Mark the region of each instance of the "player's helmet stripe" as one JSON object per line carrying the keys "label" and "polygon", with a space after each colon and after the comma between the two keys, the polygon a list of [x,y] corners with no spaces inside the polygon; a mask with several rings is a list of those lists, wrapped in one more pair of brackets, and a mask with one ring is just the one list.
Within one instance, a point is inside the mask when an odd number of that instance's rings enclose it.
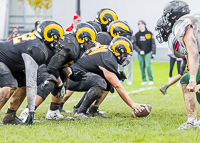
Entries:
{"label": "player's helmet stripe", "polygon": [[88,32],[90,34],[91,38],[91,42],[94,42],[96,39],[96,35],[94,31],[90,28],[86,27],[82,27],[84,28],[81,28],[78,30],[76,34],[76,38],[79,44],[80,43],[81,44],[85,42],[85,41],[84,37],[83,39],[81,39],[79,37],[82,32]]}
{"label": "player's helmet stripe", "polygon": [[117,41],[113,44],[112,48],[112,52],[114,52],[115,56],[119,56],[121,54],[117,52],[116,51],[116,46],[121,44],[122,45],[126,48],[127,54],[130,54],[131,52],[131,50],[129,46],[129,43],[123,40],[118,40],[120,41]]}
{"label": "player's helmet stripe", "polygon": [[49,42],[52,42],[54,40],[53,36],[49,38],[47,34],[50,29],[54,29],[58,30],[58,31],[60,35],[60,37],[62,40],[64,33],[63,29],[58,25],[56,24],[51,24],[47,26],[44,30],[43,35],[45,40]]}
{"label": "player's helmet stripe", "polygon": [[104,21],[103,19],[104,15],[109,13],[110,14],[111,14],[113,18],[113,22],[114,21],[118,19],[117,16],[113,11],[109,10],[104,10],[100,15],[100,21],[101,23],[106,25],[107,24],[110,22],[108,20]]}
{"label": "player's helmet stripe", "polygon": [[116,23],[112,25],[110,29],[110,32],[111,36],[115,38],[116,37],[120,36],[118,32],[115,36],[114,31],[115,26],[116,27],[120,27],[126,31],[130,32],[128,31],[131,31],[129,29],[125,24],[121,23]]}

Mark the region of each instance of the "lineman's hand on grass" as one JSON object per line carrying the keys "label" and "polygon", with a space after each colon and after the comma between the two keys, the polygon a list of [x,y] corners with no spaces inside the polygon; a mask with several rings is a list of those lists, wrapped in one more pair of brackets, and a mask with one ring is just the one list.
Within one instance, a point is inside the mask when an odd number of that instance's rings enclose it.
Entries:
{"label": "lineman's hand on grass", "polygon": [[188,91],[193,92],[195,91],[196,84],[197,83],[193,81],[189,83],[186,88]]}
{"label": "lineman's hand on grass", "polygon": [[27,120],[25,122],[26,125],[33,125],[34,117],[34,112],[29,112],[29,114]]}

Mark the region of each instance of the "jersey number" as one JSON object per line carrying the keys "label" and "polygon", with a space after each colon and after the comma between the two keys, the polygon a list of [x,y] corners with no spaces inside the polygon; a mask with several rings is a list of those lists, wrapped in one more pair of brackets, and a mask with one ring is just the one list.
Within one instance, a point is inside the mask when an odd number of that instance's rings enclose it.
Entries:
{"label": "jersey number", "polygon": [[97,46],[92,48],[87,51],[87,54],[90,55],[91,55],[102,52],[106,52],[108,49],[108,47],[104,45],[100,45],[102,46]]}
{"label": "jersey number", "polygon": [[35,34],[31,33],[27,33],[29,34],[24,34],[24,35],[13,38],[13,44],[17,44],[21,42],[21,40],[24,41],[32,40],[36,39],[36,38]]}

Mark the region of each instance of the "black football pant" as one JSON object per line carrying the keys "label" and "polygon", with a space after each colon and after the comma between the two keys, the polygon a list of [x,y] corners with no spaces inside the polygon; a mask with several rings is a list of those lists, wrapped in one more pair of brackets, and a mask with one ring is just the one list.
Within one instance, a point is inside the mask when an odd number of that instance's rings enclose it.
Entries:
{"label": "black football pant", "polygon": [[85,94],[85,96],[82,103],[81,104],[77,113],[86,113],[87,110],[94,101],[99,98],[102,92],[107,89],[107,84],[106,80],[99,75],[98,75],[94,73],[89,72],[85,74],[86,76],[86,80],[82,80],[77,82],[71,81],[73,80],[68,80],[68,90],[75,91],[81,91],[79,92],[88,91]]}

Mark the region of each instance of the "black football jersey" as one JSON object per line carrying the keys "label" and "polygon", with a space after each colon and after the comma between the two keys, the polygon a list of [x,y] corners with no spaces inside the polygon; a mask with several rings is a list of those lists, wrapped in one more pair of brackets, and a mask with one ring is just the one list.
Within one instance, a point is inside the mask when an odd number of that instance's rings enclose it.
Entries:
{"label": "black football jersey", "polygon": [[64,41],[62,41],[62,43],[64,47],[67,50],[65,51],[69,51],[68,54],[69,52],[68,58],[67,56],[65,60],[62,64],[61,68],[70,66],[71,65],[75,63],[80,57],[83,53],[81,50],[81,49],[78,42],[77,41],[74,35],[70,33],[69,34],[65,34],[64,37]]}
{"label": "black football jersey", "polygon": [[28,54],[35,60],[38,65],[40,65],[44,63],[48,56],[48,53],[47,48],[43,42],[41,42],[41,40],[32,33],[28,33],[18,37],[16,37],[9,41],[0,43],[0,62],[2,62],[8,66],[11,70],[11,71],[20,70],[24,70],[25,67],[24,62],[22,57],[22,53],[24,53]]}
{"label": "black football jersey", "polygon": [[117,68],[118,70],[118,65],[116,57],[113,54],[108,48],[109,47],[105,45],[101,45],[92,48],[86,51],[80,59],[74,64],[71,67],[74,72],[80,71],[91,72],[101,75],[104,78],[103,73],[99,68],[99,66],[103,67],[109,71],[114,73],[116,74],[118,73]]}

